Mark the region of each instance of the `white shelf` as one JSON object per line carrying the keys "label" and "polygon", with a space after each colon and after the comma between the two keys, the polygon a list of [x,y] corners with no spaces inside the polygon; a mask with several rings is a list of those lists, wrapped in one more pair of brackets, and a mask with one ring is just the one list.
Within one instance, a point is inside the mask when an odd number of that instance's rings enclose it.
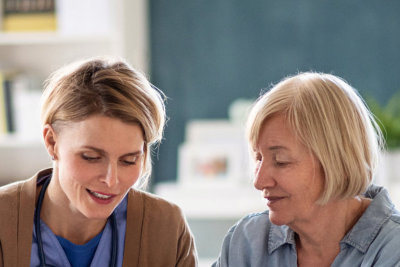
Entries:
{"label": "white shelf", "polygon": [[20,141],[9,138],[7,142],[3,138],[0,147],[0,184],[3,184],[28,178],[34,175],[39,170],[44,168],[51,167],[51,160],[44,146],[41,142],[33,140]]}
{"label": "white shelf", "polygon": [[0,149],[7,149],[25,147],[39,146],[43,146],[44,145],[41,139],[39,138],[29,138],[31,139],[24,138],[15,134],[10,134],[6,135],[0,135]]}
{"label": "white shelf", "polygon": [[155,190],[156,194],[180,206],[187,217],[193,219],[238,219],[251,213],[266,211],[267,208],[265,200],[262,198],[261,193],[252,187],[251,183],[246,184],[220,185],[213,185],[209,183],[202,187],[196,186],[184,186],[174,183],[161,183],[156,185]]}
{"label": "white shelf", "polygon": [[76,44],[80,44],[84,43],[88,44],[111,43],[112,39],[110,35],[68,35],[61,34],[57,32],[30,32],[12,33],[8,33],[2,32],[0,35],[0,46],[18,46],[41,45],[57,45]]}

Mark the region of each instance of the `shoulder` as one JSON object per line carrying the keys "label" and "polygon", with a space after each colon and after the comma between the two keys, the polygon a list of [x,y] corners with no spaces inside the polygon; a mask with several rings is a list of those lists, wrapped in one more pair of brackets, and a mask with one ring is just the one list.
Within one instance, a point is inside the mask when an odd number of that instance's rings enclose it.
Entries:
{"label": "shoulder", "polygon": [[390,219],[393,223],[393,224],[397,226],[397,229],[398,227],[400,231],[400,211],[399,211],[395,209],[393,213],[390,218]]}
{"label": "shoulder", "polygon": [[[25,198],[25,192],[28,184],[30,184],[30,179],[28,180],[22,181],[9,184],[0,188],[0,240],[3,252],[5,251],[14,251],[9,247],[17,247],[17,242],[23,240],[22,233],[17,229],[21,229],[25,230],[26,228],[22,227],[30,224],[34,220],[29,220],[29,218],[25,216],[21,216],[21,211],[34,206],[34,199]],[[28,237],[32,236],[31,231]],[[28,236],[24,236],[26,239]]]}
{"label": "shoulder", "polygon": [[381,227],[376,237],[371,244],[368,250],[367,254],[367,258],[369,258],[375,262],[376,266],[394,266],[393,263],[400,263],[400,254],[398,253],[398,249],[400,246],[400,214],[398,211],[394,210],[393,214],[386,220]]}
{"label": "shoulder", "polygon": [[16,182],[0,187],[0,209],[10,207],[10,204],[15,203],[18,199],[18,197],[21,191],[22,186],[25,181],[18,181],[20,182]]}
{"label": "shoulder", "polygon": [[400,212],[396,210],[394,210],[390,217],[388,219],[382,226],[381,230],[378,236],[380,238],[384,237],[386,241],[390,241],[395,242],[400,246]]}
{"label": "shoulder", "polygon": [[266,211],[261,213],[255,213],[245,216],[234,225],[231,228],[226,235],[223,241],[221,251],[218,259],[213,266],[229,266],[233,264],[235,266],[253,266],[252,263],[256,266],[261,266],[253,263],[258,262],[262,262],[268,249],[268,242],[266,242],[271,224],[269,220],[269,212]]}
{"label": "shoulder", "polygon": [[[367,209],[362,216],[359,221],[363,223],[361,226],[365,228],[369,229],[369,235],[370,242],[375,243],[381,243],[381,245],[385,244],[389,239],[400,243],[400,213],[395,207],[393,203],[390,198],[388,191],[384,188],[380,186],[372,185],[368,188],[367,197],[371,198],[372,200]],[[362,228],[357,228],[357,230],[362,230]]]}
{"label": "shoulder", "polygon": [[141,235],[146,241],[151,243],[158,244],[165,242],[172,244],[183,238],[187,238],[191,239],[191,233],[185,218],[180,208],[176,205],[156,195],[134,189],[129,192],[128,198],[127,219],[127,225],[140,223]]}
{"label": "shoulder", "polygon": [[47,175],[51,174],[52,170],[53,169],[45,169],[40,171],[33,176],[28,179],[17,181],[0,187],[0,199],[3,200],[9,198],[14,198],[18,196],[21,192],[35,192],[36,190],[36,182],[38,178]]}
{"label": "shoulder", "polygon": [[175,204],[153,194],[134,189],[132,189],[128,194],[127,223],[127,233],[135,233],[135,238],[129,239],[125,239],[131,242],[136,242],[138,236],[140,236],[140,254],[142,259],[146,259],[147,263],[142,265],[151,266],[196,266],[196,251],[193,237],[181,209]]}
{"label": "shoulder", "polygon": [[[396,208],[392,202],[386,199],[386,202],[382,201],[378,203],[379,205],[377,206],[381,212],[375,214],[373,219],[378,220],[377,217],[382,217],[379,223],[381,227],[377,237],[379,238],[387,236],[388,239],[395,241],[400,245],[400,211],[396,209]],[[386,191],[386,198],[389,199],[388,193]]]}
{"label": "shoulder", "polygon": [[225,237],[224,244],[230,247],[233,243],[234,246],[239,245],[245,243],[252,244],[256,247],[259,242],[263,243],[265,239],[268,235],[271,224],[269,220],[269,215],[268,211],[263,212],[250,214],[244,217],[240,220],[233,226],[229,230]]}
{"label": "shoulder", "polygon": [[1,220],[0,221],[0,240],[9,232],[10,225],[17,224],[18,213],[19,199],[21,188],[22,183],[18,182],[4,186],[0,188],[0,216]]}
{"label": "shoulder", "polygon": [[17,194],[17,193],[20,189],[21,185],[26,181],[18,181],[0,187],[0,197],[5,197]]}
{"label": "shoulder", "polygon": [[259,229],[257,230],[269,228],[270,224],[269,218],[269,214],[268,210],[263,212],[250,214],[244,217],[235,224],[228,232],[243,231],[254,229]]}
{"label": "shoulder", "polygon": [[148,208],[157,210],[158,211],[164,210],[168,212],[176,212],[180,213],[181,209],[175,204],[162,198],[162,197],[155,195],[151,193],[135,189],[132,189],[129,193],[133,195],[133,198],[140,196],[146,209]]}
{"label": "shoulder", "polygon": [[157,221],[161,218],[166,221],[176,221],[176,222],[184,220],[184,216],[181,209],[177,205],[151,193],[150,193],[135,189],[131,189],[129,193],[128,202],[130,198],[133,201],[138,201],[142,202],[142,204],[144,211],[144,215],[145,219],[156,219]]}
{"label": "shoulder", "polygon": [[14,213],[23,209],[17,209],[16,206],[20,205],[20,201],[24,211],[27,207],[32,208],[34,207],[36,192],[36,182],[39,177],[46,175],[51,174],[52,169],[46,169],[41,171],[40,171],[32,177],[28,179],[16,182],[0,187],[0,214],[0,218],[4,214],[10,212]]}

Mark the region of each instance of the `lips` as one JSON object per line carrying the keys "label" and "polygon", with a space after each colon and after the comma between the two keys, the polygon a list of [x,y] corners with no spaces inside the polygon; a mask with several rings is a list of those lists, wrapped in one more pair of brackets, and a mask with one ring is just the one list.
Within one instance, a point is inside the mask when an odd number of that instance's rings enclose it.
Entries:
{"label": "lips", "polygon": [[279,197],[275,196],[277,197],[264,197],[269,201],[275,201],[285,198],[283,197]]}
{"label": "lips", "polygon": [[267,205],[270,206],[275,204],[281,200],[286,198],[287,197],[273,196],[268,196],[264,198],[267,199],[268,202]]}
{"label": "lips", "polygon": [[88,189],[87,188],[87,192],[94,197],[99,199],[102,200],[108,200],[115,196],[114,194],[108,194],[92,191]]}

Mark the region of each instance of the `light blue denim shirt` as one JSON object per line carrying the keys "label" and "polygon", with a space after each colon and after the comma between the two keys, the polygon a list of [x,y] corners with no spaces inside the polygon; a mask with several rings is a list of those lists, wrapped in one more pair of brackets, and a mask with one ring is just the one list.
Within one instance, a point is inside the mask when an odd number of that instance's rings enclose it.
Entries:
{"label": "light blue denim shirt", "polygon": [[[373,200],[359,220],[340,242],[340,251],[331,266],[339,267],[372,266],[380,266],[385,267],[400,266],[400,214],[394,207],[385,188],[372,185],[364,195]],[[295,241],[295,234],[288,226],[279,226],[272,224],[269,220],[268,211],[250,215],[244,218],[229,230],[224,240],[220,256],[212,267],[275,267],[297,266],[297,257]]]}
{"label": "light blue denim shirt", "polygon": [[[51,230],[41,219],[40,221],[41,227],[43,248],[45,255],[47,265],[51,265],[57,267],[69,267],[71,266],[64,251],[53,232]],[[92,261],[90,265],[92,267],[106,267],[110,266],[111,256],[111,246],[112,230],[109,220],[105,227]],[[114,211],[116,216],[117,230],[117,266],[122,266],[126,228],[127,196],[121,202]],[[40,262],[39,258],[37,240],[35,231],[33,229],[33,234],[31,254],[31,260],[30,267],[38,267]],[[35,229],[35,224],[33,228]]]}

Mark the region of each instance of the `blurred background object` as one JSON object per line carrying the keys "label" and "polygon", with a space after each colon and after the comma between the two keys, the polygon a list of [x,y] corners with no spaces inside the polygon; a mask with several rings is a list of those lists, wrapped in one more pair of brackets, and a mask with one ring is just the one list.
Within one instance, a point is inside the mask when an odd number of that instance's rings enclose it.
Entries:
{"label": "blurred background object", "polygon": [[147,1],[143,0],[128,1],[92,0],[85,1],[67,0],[0,0],[1,9],[0,16],[1,25],[0,42],[0,185],[31,176],[40,169],[51,166],[50,158],[45,150],[41,140],[40,111],[40,97],[44,82],[51,72],[68,63],[78,59],[101,55],[112,55],[125,58],[143,72],[148,73],[148,44]]}
{"label": "blurred background object", "polygon": [[399,35],[400,18],[397,14],[400,10],[400,2],[391,0],[385,3],[341,0],[332,2],[299,1],[272,1],[258,0],[249,2],[236,0],[214,1],[172,1],[150,0],[151,74],[152,81],[163,89],[169,97],[168,111],[171,118],[166,133],[166,140],[160,148],[159,163],[156,168],[157,181],[175,179],[177,166],[165,158],[175,158],[172,153],[177,153],[176,147],[183,142],[185,125],[189,120],[201,118],[227,118],[229,105],[238,98],[257,98],[261,88],[269,88],[271,83],[275,83],[285,76],[299,72],[312,70],[331,73],[344,78],[364,96],[370,95],[381,103],[387,102],[394,92],[400,89],[398,72],[400,68]]}
{"label": "blurred background object", "polygon": [[[400,207],[400,172],[399,107],[400,71],[400,2],[393,0],[382,2],[349,1],[343,0],[332,1],[258,0],[250,1],[228,0],[213,1],[141,0],[1,0],[0,39],[0,184],[31,176],[36,170],[52,165],[40,139],[40,128],[38,124],[39,100],[43,82],[50,72],[67,63],[80,58],[104,54],[123,57],[135,67],[145,72],[152,82],[168,95],[167,112],[169,117],[164,140],[155,152],[152,182],[149,190],[181,205],[194,232],[202,264],[206,266],[217,257],[222,238],[229,227],[239,218],[248,213],[264,210],[265,206],[261,197],[252,187],[251,163],[243,132],[247,109],[261,92],[288,75],[310,70],[335,74],[347,80],[366,99],[385,129],[389,149],[385,153],[375,181],[388,187],[394,201]],[[41,21],[35,29],[26,27],[35,19]],[[17,29],[13,25],[14,18],[23,24]]]}

